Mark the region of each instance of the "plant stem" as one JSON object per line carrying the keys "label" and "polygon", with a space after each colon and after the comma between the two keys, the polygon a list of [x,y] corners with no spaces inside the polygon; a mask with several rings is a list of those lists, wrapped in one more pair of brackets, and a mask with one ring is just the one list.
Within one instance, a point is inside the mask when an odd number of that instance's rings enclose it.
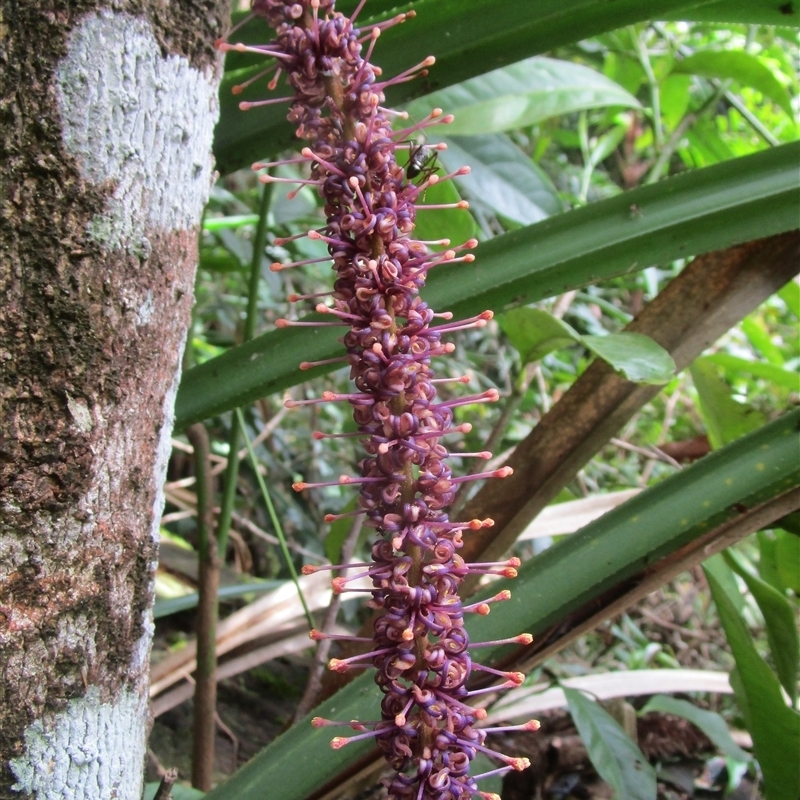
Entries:
{"label": "plant stem", "polygon": [[[723,88],[723,96],[742,116],[765,141],[772,146],[778,146],[780,142],[747,107],[741,99],[734,93]],[[686,57],[693,55],[694,51],[686,45],[676,42],[667,29],[658,23],[654,23],[652,27],[667,41],[674,46],[680,55]],[[717,79],[709,79],[710,84],[719,90],[724,84]]]}
{"label": "plant stem", "polygon": [[660,152],[664,145],[664,134],[660,108],[660,95],[658,82],[652,68],[647,47],[635,27],[631,26],[630,33],[642,67],[646,76],[650,90],[653,115],[654,142],[656,151]]}
{"label": "plant stem", "polygon": [[310,629],[314,628],[314,621],[303,594],[295,567],[291,557],[284,533],[273,504],[268,489],[259,469],[259,465],[246,430],[244,417],[241,409],[237,408],[235,413],[241,430],[248,453],[249,458],[276,533],[280,542],[280,546],[303,608]]}
{"label": "plant stem", "polygon": [[171,800],[172,796],[171,791],[173,786],[177,780],[178,775],[178,771],[173,768],[165,772],[153,798],[153,800]]}
{"label": "plant stem", "polygon": [[216,697],[216,648],[217,596],[219,585],[219,562],[216,539],[213,532],[213,491],[210,467],[210,448],[208,434],[203,424],[197,423],[187,430],[187,435],[194,449],[196,480],[199,573],[198,581],[197,640],[197,667],[195,675],[192,763],[192,785],[202,791],[211,791],[212,777],[214,758]]}

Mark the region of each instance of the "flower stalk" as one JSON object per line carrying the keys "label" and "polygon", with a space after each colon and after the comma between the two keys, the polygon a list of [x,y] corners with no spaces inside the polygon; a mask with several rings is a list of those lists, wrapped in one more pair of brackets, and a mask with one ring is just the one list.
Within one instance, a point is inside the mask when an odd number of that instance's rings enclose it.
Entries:
{"label": "flower stalk", "polygon": [[[469,565],[458,554],[465,532],[493,525],[491,520],[450,521],[446,512],[461,482],[506,477],[511,468],[454,478],[442,437],[470,430],[468,425],[453,425],[453,408],[472,403],[497,401],[496,389],[467,397],[438,400],[432,359],[452,353],[455,347],[441,338],[453,332],[487,325],[491,311],[463,321],[451,321],[451,313],[435,314],[419,296],[428,272],[441,264],[472,261],[476,239],[452,248],[448,240],[427,243],[412,238],[418,211],[433,208],[464,208],[468,204],[421,205],[426,188],[468,172],[467,167],[442,177],[427,168],[415,183],[397,162],[396,152],[414,147],[408,137],[454,119],[437,108],[418,123],[394,131],[389,118],[408,118],[383,107],[385,88],[426,74],[433,57],[387,80],[369,60],[381,32],[414,16],[412,11],[361,31],[354,23],[365,3],[361,2],[350,19],[335,11],[333,0],[253,0],[252,13],[266,19],[277,35],[270,44],[255,47],[219,41],[219,49],[258,53],[275,61],[260,77],[270,76],[269,90],[288,83],[290,95],[240,104],[243,111],[267,103],[286,102],[298,136],[307,142],[299,157],[267,165],[308,164],[309,176],[294,183],[316,187],[324,201],[325,226],[304,235],[325,242],[336,273],[332,292],[292,300],[329,298],[315,307],[332,321],[311,323],[280,320],[278,326],[309,324],[343,327],[344,357],[357,391],[345,393],[324,392],[319,399],[286,402],[291,406],[342,401],[350,404],[365,451],[357,476],[344,475],[329,484],[295,483],[298,492],[316,485],[349,485],[359,491],[359,514],[377,533],[370,562],[359,565],[359,575],[332,579],[335,593],[360,591],[349,585],[357,578],[372,580],[370,606],[379,610],[370,651],[349,658],[329,660],[329,668],[339,672],[374,667],[383,696],[380,719],[372,722],[314,720],[314,726],[343,725],[356,733],[332,739],[334,749],[362,739],[373,739],[396,772],[388,784],[389,800],[465,800],[472,797],[497,798],[479,789],[468,767],[477,753],[487,753],[503,765],[491,775],[528,767],[528,760],[510,758],[485,747],[487,731],[476,725],[487,713],[471,700],[498,687],[468,690],[467,683],[474,668],[501,681],[501,688],[520,685],[521,673],[507,673],[473,663],[463,622],[465,613],[488,614],[490,603],[509,599],[507,590],[480,604],[463,605],[458,587],[468,575],[515,575],[519,560]],[[302,266],[315,260],[273,265],[275,271]],[[524,633],[506,643],[527,644],[532,638]],[[460,455],[487,459],[487,452]],[[314,433],[318,440],[342,435]],[[334,638],[314,631],[312,639]],[[449,248],[443,251],[430,250],[429,244]],[[265,174],[264,183],[282,180]]]}

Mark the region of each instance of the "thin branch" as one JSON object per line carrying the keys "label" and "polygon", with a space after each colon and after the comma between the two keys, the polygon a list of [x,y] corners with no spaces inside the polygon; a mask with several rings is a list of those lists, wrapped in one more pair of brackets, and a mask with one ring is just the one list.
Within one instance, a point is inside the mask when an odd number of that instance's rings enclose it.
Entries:
{"label": "thin branch", "polygon": [[153,800],[171,800],[172,796],[171,791],[178,777],[178,770],[173,768],[168,770],[165,772],[153,798]]}
{"label": "thin branch", "polygon": [[[252,260],[248,284],[247,307],[243,340],[247,341],[253,337],[256,323],[258,287],[261,273],[262,260],[266,241],[267,219],[272,193],[271,185],[266,184],[263,188],[259,208],[259,219],[253,244]],[[240,427],[232,418],[228,441],[228,461],[226,465],[217,534],[220,552],[224,560],[238,481],[239,463],[243,455],[238,454],[240,439]]]}
{"label": "thin branch", "polygon": [[202,791],[211,791],[215,738],[216,686],[216,628],[218,607],[217,600],[219,585],[219,560],[216,539],[214,535],[213,490],[210,468],[210,448],[208,434],[203,424],[197,423],[187,430],[187,435],[194,449],[197,480],[197,497],[198,559],[199,563],[197,625],[197,662],[193,725],[192,770],[192,785]]}
{"label": "thin branch", "polygon": [[245,421],[241,409],[237,408],[235,413],[248,451],[249,458],[272,522],[279,540],[281,549],[292,579],[294,583],[310,629],[314,628],[314,621],[300,586],[297,572],[290,554],[285,535],[279,520],[263,477],[259,469],[259,465],[246,430]]}

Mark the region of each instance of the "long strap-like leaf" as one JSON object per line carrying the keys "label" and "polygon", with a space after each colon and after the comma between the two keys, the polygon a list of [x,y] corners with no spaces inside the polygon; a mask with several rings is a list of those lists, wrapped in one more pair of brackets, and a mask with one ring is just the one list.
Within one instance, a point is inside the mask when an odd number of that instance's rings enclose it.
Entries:
{"label": "long strap-like leaf", "polygon": [[[476,263],[439,268],[432,271],[424,297],[432,306],[453,311],[456,316],[467,316],[488,309],[499,311],[511,304],[527,303],[650,266],[795,229],[800,192],[795,170],[800,157],[800,143],[792,143],[663,181],[575,210],[496,238],[478,247]],[[176,430],[304,381],[328,370],[324,368],[300,372],[299,362],[323,360],[342,354],[335,329],[292,328],[271,331],[185,373],[176,400]]]}

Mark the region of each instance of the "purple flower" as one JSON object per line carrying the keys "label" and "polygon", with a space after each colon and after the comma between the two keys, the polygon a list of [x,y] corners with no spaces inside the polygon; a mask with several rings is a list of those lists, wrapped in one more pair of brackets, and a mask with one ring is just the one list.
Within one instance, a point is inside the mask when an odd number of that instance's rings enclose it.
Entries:
{"label": "purple flower", "polygon": [[[385,87],[425,74],[433,57],[387,81],[368,61],[382,29],[406,20],[414,13],[402,14],[363,33],[353,25],[363,1],[350,19],[335,11],[332,0],[254,0],[253,11],[277,30],[273,43],[256,47],[222,43],[221,48],[260,53],[276,60],[270,88],[285,74],[292,96],[240,104],[244,110],[266,103],[289,102],[289,118],[308,145],[292,163],[309,162],[311,177],[299,183],[315,185],[325,201],[326,226],[306,235],[326,243],[336,274],[330,304],[316,307],[345,330],[343,340],[356,392],[345,394],[325,392],[320,400],[290,401],[286,405],[339,401],[350,403],[366,451],[357,476],[345,476],[329,484],[295,483],[296,489],[348,483],[359,487],[360,512],[379,534],[361,574],[332,581],[336,592],[347,591],[349,581],[367,576],[372,580],[372,606],[383,611],[376,621],[371,651],[351,658],[331,660],[329,667],[340,672],[373,665],[383,696],[380,721],[370,724],[314,720],[315,726],[347,725],[358,733],[331,740],[335,749],[359,739],[374,738],[396,773],[387,795],[395,800],[465,800],[474,796],[497,797],[479,790],[468,766],[478,752],[488,753],[504,765],[490,774],[528,767],[527,759],[512,759],[485,747],[486,730],[476,725],[487,713],[471,704],[472,698],[491,689],[469,690],[466,683],[475,668],[498,676],[506,687],[520,685],[522,674],[501,672],[473,663],[463,622],[465,613],[489,613],[487,602],[464,606],[458,588],[468,574],[516,575],[517,559],[489,564],[466,564],[458,554],[464,532],[493,524],[491,520],[451,523],[445,511],[462,481],[509,475],[509,467],[464,477],[453,477],[442,438],[470,427],[453,425],[453,407],[499,399],[496,391],[444,401],[438,400],[431,359],[453,352],[454,346],[441,340],[448,332],[487,325],[491,312],[453,323],[450,314],[436,314],[418,297],[429,270],[440,264],[471,260],[475,239],[451,248],[435,252],[412,236],[421,199],[429,185],[468,172],[466,167],[442,178],[425,170],[418,185],[410,181],[395,159],[398,150],[414,147],[408,138],[424,128],[453,120],[437,109],[419,123],[394,131],[388,119],[394,113],[383,107]],[[531,643],[529,634],[486,644]],[[311,262],[272,265],[277,270]],[[485,452],[459,456],[491,457]],[[508,599],[503,591],[492,600]],[[281,320],[278,325],[302,324]],[[264,175],[265,182],[281,179]]]}

